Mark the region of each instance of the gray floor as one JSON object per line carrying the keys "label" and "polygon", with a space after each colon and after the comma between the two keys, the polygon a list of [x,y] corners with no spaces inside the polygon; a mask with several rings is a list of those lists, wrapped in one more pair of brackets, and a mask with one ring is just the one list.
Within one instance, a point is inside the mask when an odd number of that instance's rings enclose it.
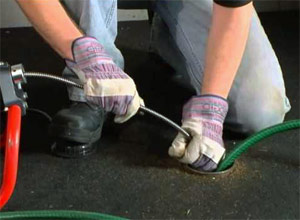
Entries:
{"label": "gray floor", "polygon": [[[168,157],[167,148],[177,132],[171,128],[150,116],[137,116],[126,124],[118,125],[107,122],[97,153],[85,159],[69,160],[52,156],[49,149],[52,142],[47,135],[48,120],[32,112],[23,118],[22,138],[18,180],[14,194],[4,210],[9,211],[19,210],[62,209],[94,211],[135,219],[213,219],[217,218],[232,219],[299,219],[299,130],[277,135],[262,142],[239,159],[233,172],[227,175],[215,177],[189,174],[174,160]],[[172,82],[173,70],[158,57],[147,52],[149,44],[149,27],[147,22],[128,22],[120,24],[120,33],[117,43],[126,58],[126,69],[134,78],[140,90],[141,95],[147,102],[148,106],[179,122],[181,106],[192,93]],[[299,12],[287,12],[285,13],[269,13],[259,14],[281,63],[287,88],[287,93],[293,107],[286,120],[299,118]],[[12,64],[23,63],[26,69],[59,73],[64,65],[57,55],[30,29],[1,29],[1,59],[6,60]],[[29,106],[41,109],[52,115],[67,103],[66,92],[63,85],[47,81],[31,80],[26,87],[29,97]],[[226,145],[229,149],[242,140],[241,136],[226,132],[225,137]],[[165,83],[169,84],[168,88],[162,87]]]}

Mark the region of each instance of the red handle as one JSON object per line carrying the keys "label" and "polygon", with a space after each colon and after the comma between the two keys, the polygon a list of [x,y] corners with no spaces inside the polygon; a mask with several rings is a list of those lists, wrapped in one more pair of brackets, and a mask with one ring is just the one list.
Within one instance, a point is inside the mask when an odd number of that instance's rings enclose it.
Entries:
{"label": "red handle", "polygon": [[9,107],[8,114],[6,132],[2,138],[5,143],[5,154],[3,174],[2,183],[0,191],[0,208],[1,210],[10,198],[13,192],[16,182],[18,166],[19,143],[20,139],[21,115],[21,108],[17,105],[13,105]]}

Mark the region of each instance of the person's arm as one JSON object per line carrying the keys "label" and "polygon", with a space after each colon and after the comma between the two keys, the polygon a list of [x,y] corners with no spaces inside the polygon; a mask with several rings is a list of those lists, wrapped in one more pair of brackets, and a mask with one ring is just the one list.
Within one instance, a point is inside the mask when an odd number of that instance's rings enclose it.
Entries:
{"label": "person's arm", "polygon": [[231,8],[222,6],[214,3],[213,10],[212,26],[209,34],[206,52],[205,66],[202,90],[201,94],[211,94],[220,96],[224,98],[227,98],[234,79],[242,58],[248,35],[251,17],[253,12],[253,4],[251,2],[241,7]]}
{"label": "person's arm", "polygon": [[198,169],[204,171],[212,171],[216,169],[218,164],[225,153],[224,143],[222,138],[223,130],[223,124],[228,111],[228,103],[226,99],[230,90],[238,68],[240,64],[245,47],[248,35],[251,17],[253,10],[252,3],[247,0],[233,1],[217,0],[218,4],[214,3],[212,24],[208,39],[205,64],[204,76],[201,95],[192,97],[183,107],[182,126],[193,138],[189,141],[180,132],[177,136],[169,149],[169,155],[177,158],[183,163],[190,164],[194,169]]}
{"label": "person's arm", "polygon": [[27,17],[41,36],[49,43],[52,48],[64,58],[73,59],[71,47],[73,41],[83,35],[79,29],[69,17],[65,11],[59,0],[16,0],[19,5]]}
{"label": "person's arm", "polygon": [[143,101],[139,96],[134,81],[114,63],[111,56],[107,54],[103,46],[99,43],[97,39],[92,37],[86,36],[84,38],[82,33],[69,17],[58,0],[16,0],[35,28],[50,45],[55,50],[66,60],[66,66],[76,74],[84,85],[84,90],[85,96],[88,102],[99,106],[105,110],[116,114],[115,122],[121,123],[126,121],[138,112],[140,105],[143,105]]}

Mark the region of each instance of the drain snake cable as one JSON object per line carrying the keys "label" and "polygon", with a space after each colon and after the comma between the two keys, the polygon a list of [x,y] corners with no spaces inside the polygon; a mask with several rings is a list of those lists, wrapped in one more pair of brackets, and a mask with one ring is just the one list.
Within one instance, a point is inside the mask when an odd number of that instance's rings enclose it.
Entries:
{"label": "drain snake cable", "polygon": [[[45,210],[46,211],[28,211],[6,212],[2,212],[0,215],[0,219],[29,219],[36,218],[59,219],[63,218],[66,219],[97,220],[103,219],[112,220],[121,220],[126,218],[116,217],[99,213],[87,212],[76,211],[58,210],[53,210],[49,211]],[[262,130],[251,136],[241,143],[236,146],[232,151],[228,153],[225,157],[220,163],[216,171],[221,171],[225,170],[232,165],[237,158],[244,152],[252,146],[253,146],[260,141],[268,137],[281,132],[293,129],[300,128],[300,120],[298,119],[284,122],[270,127]],[[83,86],[73,81],[64,78],[49,74],[34,72],[28,72],[23,75],[26,77],[33,77],[46,78],[62,82],[66,84],[78,87],[83,89]],[[185,136],[190,137],[188,133],[175,123],[167,118],[156,112],[150,109],[144,107],[141,110],[161,119],[169,124],[180,132],[182,132]]]}
{"label": "drain snake cable", "polygon": [[[293,129],[300,128],[300,121],[298,118],[297,120],[287,121],[270,127],[262,130],[251,136],[244,141],[240,144],[235,147],[231,152],[227,154],[223,160],[220,163],[216,171],[221,171],[225,170],[232,165],[237,158],[244,152],[249,148],[254,145],[258,142],[270,136],[284,131]],[[55,75],[37,72],[27,72],[23,74],[26,77],[31,77],[46,78],[54,80],[73,86],[80,88],[84,86],[68,79],[61,77]],[[141,106],[141,110],[150,114],[164,121],[190,139],[190,135],[183,129],[178,125],[169,119],[162,115],[148,108]]]}

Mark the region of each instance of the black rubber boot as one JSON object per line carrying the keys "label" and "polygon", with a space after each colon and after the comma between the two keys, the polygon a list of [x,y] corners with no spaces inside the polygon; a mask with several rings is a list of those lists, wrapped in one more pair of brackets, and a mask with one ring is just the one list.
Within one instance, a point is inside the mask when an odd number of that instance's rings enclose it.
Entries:
{"label": "black rubber boot", "polygon": [[96,146],[95,142],[99,140],[101,136],[103,124],[105,120],[106,116],[105,112],[102,108],[93,106],[89,104],[82,102],[73,102],[71,106],[68,108],[60,110],[54,117],[52,122],[49,128],[49,135],[54,138],[56,143],[52,147],[53,153],[59,156],[68,157],[79,157],[87,155],[92,153],[96,150]]}

